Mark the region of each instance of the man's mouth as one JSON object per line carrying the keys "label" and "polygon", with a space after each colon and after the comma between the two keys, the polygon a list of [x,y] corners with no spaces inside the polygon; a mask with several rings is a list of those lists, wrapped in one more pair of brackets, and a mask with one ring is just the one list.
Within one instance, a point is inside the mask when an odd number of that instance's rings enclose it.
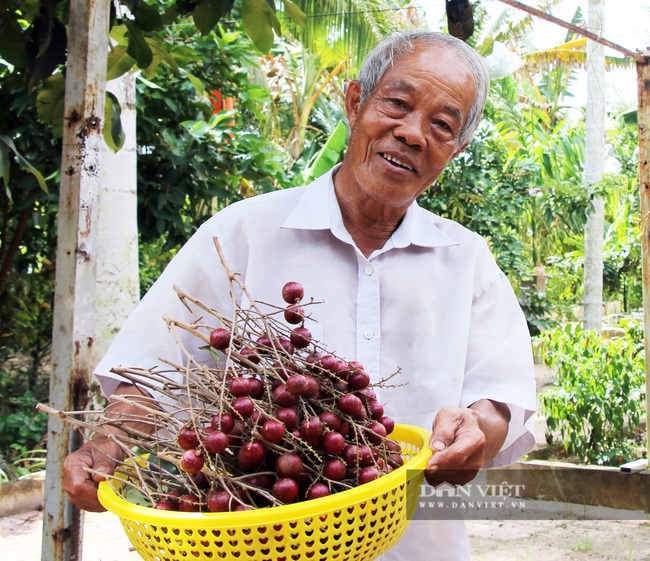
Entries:
{"label": "man's mouth", "polygon": [[415,171],[413,167],[409,165],[390,155],[383,153],[379,154],[386,160],[392,163],[409,171]]}

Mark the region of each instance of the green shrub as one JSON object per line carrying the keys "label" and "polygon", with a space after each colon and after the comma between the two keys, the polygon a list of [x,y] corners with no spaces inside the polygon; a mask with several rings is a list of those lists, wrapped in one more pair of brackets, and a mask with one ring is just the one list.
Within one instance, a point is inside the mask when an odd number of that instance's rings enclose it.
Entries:
{"label": "green shrub", "polygon": [[567,453],[577,457],[582,462],[603,465],[617,465],[640,456],[643,441],[639,428],[640,420],[645,411],[644,360],[643,332],[639,322],[629,320],[622,324],[626,335],[607,339],[597,331],[585,331],[578,325],[568,325],[545,332],[535,339],[537,353],[548,366],[557,369],[557,378],[552,388],[540,394],[542,411],[546,416],[547,430],[546,439],[551,444],[558,434]]}

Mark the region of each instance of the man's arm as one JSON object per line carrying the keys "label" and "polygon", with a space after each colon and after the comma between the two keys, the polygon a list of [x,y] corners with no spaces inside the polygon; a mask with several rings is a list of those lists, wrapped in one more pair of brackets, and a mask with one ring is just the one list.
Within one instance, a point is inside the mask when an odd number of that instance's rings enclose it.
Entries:
{"label": "man's arm", "polygon": [[425,472],[426,479],[432,486],[445,482],[457,485],[462,485],[474,479],[481,467],[499,452],[507,436],[510,417],[508,405],[483,398],[473,404],[469,408],[447,407],[440,410],[436,416],[430,441],[430,446],[434,453],[428,462]]}
{"label": "man's arm", "polygon": [[[110,475],[114,472],[117,461],[121,461],[125,455],[119,445],[108,436],[99,433],[91,441],[86,443],[66,458],[63,464],[63,487],[72,502],[78,507],[85,510],[96,512],[100,512],[105,510],[97,498],[97,487],[99,482],[106,479],[98,474],[88,472],[87,468]],[[133,402],[150,400],[150,396],[143,391],[130,384],[121,383],[109,400],[109,405],[107,409],[107,416],[117,419],[123,418],[128,419],[132,416],[145,416],[146,412],[135,403],[128,403],[117,400],[114,396],[128,397]],[[151,434],[155,427],[145,420],[134,420],[124,421],[124,424],[141,432]],[[109,426],[106,431],[115,434],[125,434],[115,426]]]}

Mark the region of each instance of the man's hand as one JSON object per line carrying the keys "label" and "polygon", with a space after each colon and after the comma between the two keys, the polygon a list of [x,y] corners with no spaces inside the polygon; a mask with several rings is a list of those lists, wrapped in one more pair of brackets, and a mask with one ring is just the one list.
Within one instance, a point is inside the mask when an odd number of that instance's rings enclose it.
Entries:
{"label": "man's hand", "polygon": [[[123,461],[124,453],[119,444],[109,436],[102,434],[96,436],[66,458],[62,466],[63,476],[63,488],[72,503],[82,509],[94,512],[106,511],[97,498],[98,483],[106,478],[96,473],[90,473],[88,469],[110,475],[114,473],[117,463]],[[120,427],[129,427],[140,432],[151,434],[155,428],[147,419],[147,412],[138,403],[151,405],[151,398],[146,392],[130,384],[123,383],[119,385],[110,400],[109,406],[106,410],[107,416],[115,418],[115,424],[108,427],[106,431],[117,435],[123,432]],[[118,396],[129,400],[123,402]]]}
{"label": "man's hand", "polygon": [[479,400],[469,408],[447,407],[440,410],[434,420],[430,445],[433,452],[425,470],[425,477],[430,484],[435,486],[445,482],[455,485],[463,485],[472,480],[486,461],[492,459],[499,451],[507,435],[510,412],[507,405],[489,400]]}
{"label": "man's hand", "polygon": [[87,468],[110,475],[114,472],[117,460],[123,460],[123,453],[118,444],[106,436],[97,436],[91,441],[86,443],[75,452],[66,457],[62,466],[63,476],[63,488],[72,503],[81,509],[94,512],[101,512],[106,510],[101,504],[97,497],[98,483],[106,478],[96,473],[90,473]]}

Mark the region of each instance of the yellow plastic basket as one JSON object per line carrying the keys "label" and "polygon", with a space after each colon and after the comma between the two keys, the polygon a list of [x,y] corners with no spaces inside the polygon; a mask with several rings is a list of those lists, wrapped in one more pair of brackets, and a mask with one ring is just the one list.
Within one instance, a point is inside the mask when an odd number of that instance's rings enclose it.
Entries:
{"label": "yellow plastic basket", "polygon": [[129,539],[142,558],[149,561],[169,561],[199,559],[246,561],[369,561],[376,558],[396,544],[405,530],[417,501],[423,477],[423,470],[431,453],[428,445],[429,433],[421,428],[407,425],[396,425],[391,437],[401,443],[404,465],[372,482],[322,498],[284,506],[229,513],[196,513],[164,511],[132,504],[121,498],[114,490],[115,481],[99,483],[99,499],[105,508],[119,517]]}

